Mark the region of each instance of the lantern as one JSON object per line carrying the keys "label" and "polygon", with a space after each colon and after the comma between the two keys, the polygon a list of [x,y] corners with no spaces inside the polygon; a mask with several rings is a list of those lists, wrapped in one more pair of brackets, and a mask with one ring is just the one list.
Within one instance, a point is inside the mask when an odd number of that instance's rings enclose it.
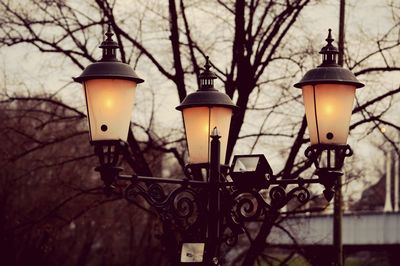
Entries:
{"label": "lantern", "polygon": [[226,151],[231,119],[233,111],[236,107],[227,95],[216,90],[213,83],[216,76],[210,69],[211,66],[207,56],[207,61],[205,67],[205,71],[200,74],[200,89],[186,97],[176,109],[183,112],[183,116],[189,154],[189,160],[191,164],[195,164],[208,163],[210,156],[210,138],[211,132],[216,126],[221,136],[220,140],[221,144],[220,149],[221,153],[220,162],[223,164],[225,160]]}
{"label": "lantern", "polygon": [[112,38],[111,26],[110,24],[105,35],[108,36],[99,47],[103,49],[103,55],[101,60],[86,67],[80,76],[73,79],[78,82],[83,83],[85,94],[91,141],[116,140],[127,140],[130,119],[134,103],[136,85],[144,81],[143,79],[139,78],[129,65],[121,62],[116,57],[116,49],[120,47]]}
{"label": "lantern", "polygon": [[339,66],[336,61],[336,57],[339,52],[336,47],[332,46],[333,39],[331,35],[331,29],[329,29],[329,33],[326,40],[328,44],[321,49],[320,54],[322,54],[323,61],[320,66],[307,72],[300,82],[293,86],[302,89],[306,115],[311,144],[324,144],[343,145],[347,143],[350,121],[355,94],[355,89],[365,86],[358,81],[352,72]]}

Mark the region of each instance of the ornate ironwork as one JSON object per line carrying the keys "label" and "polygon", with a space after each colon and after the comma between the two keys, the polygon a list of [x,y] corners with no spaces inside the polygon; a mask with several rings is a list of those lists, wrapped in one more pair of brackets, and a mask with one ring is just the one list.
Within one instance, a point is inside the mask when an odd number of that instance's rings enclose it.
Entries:
{"label": "ornate ironwork", "polygon": [[305,187],[301,186],[296,187],[292,189],[291,189],[287,194],[285,189],[283,186],[279,185],[272,188],[271,188],[270,192],[271,204],[275,209],[279,209],[286,205],[289,201],[295,198],[297,199],[299,203],[303,204],[307,203],[310,198],[310,192]]}
{"label": "ornate ironwork", "polygon": [[[209,243],[205,253],[209,253],[206,257],[207,261],[218,258],[217,248],[223,243],[230,247],[236,245],[248,222],[259,221],[272,212],[277,212],[294,198],[301,204],[306,204],[310,198],[310,193],[306,185],[316,183],[325,186],[324,195],[329,201],[332,197],[337,178],[342,173],[338,170],[342,165],[345,157],[351,156],[352,152],[348,145],[344,146],[320,145],[312,146],[306,150],[306,157],[316,165],[316,174],[319,178],[307,179],[300,178],[292,179],[286,179],[278,178],[271,173],[263,179],[263,186],[240,186],[240,183],[227,181],[226,177],[229,173],[226,167],[220,168],[218,156],[214,158],[214,168],[210,168],[210,165],[190,165],[185,169],[186,179],[168,179],[130,175],[121,175],[118,166],[120,157],[128,155],[126,146],[117,142],[96,143],[95,151],[99,157],[100,165],[97,169],[100,173],[108,193],[114,188],[113,184],[118,180],[131,181],[124,191],[124,198],[130,202],[137,202],[139,196],[157,211],[161,220],[173,226],[174,230],[180,233],[180,241],[193,240]],[[218,224],[214,229],[216,235],[211,239],[205,237],[207,231],[209,236],[212,223]],[[209,179],[203,177],[204,172],[213,178]],[[212,207],[214,215],[209,214]],[[219,146],[219,141],[213,144]]]}
{"label": "ornate ironwork", "polygon": [[[279,179],[274,175],[264,155],[252,155],[258,164],[247,163],[241,159],[240,164],[250,167],[240,167],[229,174],[234,182],[227,181],[229,166],[220,166],[220,144],[218,131],[215,127],[211,134],[210,163],[189,166],[185,168],[186,179],[165,179],[132,175],[128,176],[121,175],[120,159],[125,158],[132,168],[129,151],[125,143],[118,141],[104,141],[94,142],[95,152],[99,159],[100,165],[97,169],[105,185],[105,193],[109,195],[113,192],[115,183],[120,179],[131,182],[124,190],[124,198],[130,202],[136,201],[138,197],[142,198],[157,211],[161,219],[169,225],[175,225],[177,229],[191,235],[192,239],[196,233],[199,240],[205,243],[205,265],[220,264],[219,246],[223,242],[230,246],[235,245],[247,222],[252,222],[271,214],[275,214],[292,199],[296,199],[303,205],[310,199],[310,194],[305,184],[320,183],[325,187],[324,194],[329,201],[333,195],[333,188],[336,184],[345,158],[352,155],[352,149],[347,145],[313,145],[306,149],[305,156],[315,164],[317,179]],[[117,43],[111,39],[113,35],[110,24],[105,39],[101,46],[104,55],[101,60],[88,66],[75,81],[83,83],[88,80],[101,78],[130,80],[139,83],[143,82],[129,66],[117,60],[116,55]],[[329,29],[328,43],[321,51],[324,61],[318,68],[308,71],[301,81],[293,86],[300,88],[307,85],[339,83],[352,85],[358,88],[363,86],[350,71],[340,68],[336,63],[337,50],[332,44],[333,40]],[[198,91],[187,96],[177,108],[181,111],[187,108],[199,106],[213,107],[220,106],[235,110],[237,107],[228,96],[217,91],[212,84],[217,75],[210,71],[211,65],[207,58],[205,70],[200,76],[200,87]],[[182,237],[181,241],[188,238]],[[201,233],[204,237],[198,237]]]}
{"label": "ornate ironwork", "polygon": [[195,223],[199,216],[200,209],[203,208],[199,198],[199,192],[194,189],[189,187],[186,185],[181,185],[168,193],[165,190],[159,183],[143,183],[136,177],[128,187],[126,187],[124,194],[126,200],[130,202],[135,202],[139,196],[146,200],[146,202],[156,209],[159,214],[161,219],[172,221],[175,225],[180,226],[184,229],[186,229]]}
{"label": "ornate ironwork", "polygon": [[238,191],[232,193],[231,196],[233,200],[233,203],[231,207],[231,213],[233,221],[237,224],[240,224],[244,222],[258,219],[263,213],[263,211],[266,206],[264,200],[259,193],[253,190],[248,192]]}
{"label": "ornate ironwork", "polygon": [[312,145],[308,147],[305,151],[305,156],[312,161],[317,169],[322,169],[334,171],[338,171],[343,167],[344,159],[353,155],[353,151],[349,145],[343,145],[321,144],[315,144],[317,145]]}

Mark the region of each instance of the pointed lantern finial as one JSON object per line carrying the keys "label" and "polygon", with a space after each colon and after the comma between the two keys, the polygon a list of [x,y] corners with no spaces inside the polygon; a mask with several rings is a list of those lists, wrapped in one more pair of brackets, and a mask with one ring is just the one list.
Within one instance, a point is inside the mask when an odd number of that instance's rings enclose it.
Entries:
{"label": "pointed lantern finial", "polygon": [[208,55],[207,57],[206,55],[206,62],[204,66],[205,70],[199,75],[200,83],[200,89],[198,90],[215,90],[214,87],[214,79],[216,79],[218,77],[210,70],[211,66]]}
{"label": "pointed lantern finial", "polygon": [[209,56],[206,56],[206,62],[205,66],[204,66],[207,71],[209,71],[211,67],[211,65],[209,61]]}
{"label": "pointed lantern finial", "polygon": [[334,66],[338,66],[336,59],[336,56],[339,52],[337,48],[332,44],[334,40],[332,37],[332,31],[330,28],[328,31],[328,36],[326,39],[327,45],[322,48],[320,52],[321,55],[322,53],[322,65],[321,63],[320,67],[327,67]]}
{"label": "pointed lantern finial", "polygon": [[327,36],[326,40],[328,43],[328,45],[332,45],[332,43],[334,40],[332,37],[331,31],[332,33],[332,31],[329,27],[328,32],[328,38]]}
{"label": "pointed lantern finial", "polygon": [[99,47],[103,49],[103,55],[101,60],[99,61],[119,61],[116,57],[116,50],[117,48],[118,50],[119,46],[112,38],[112,37],[114,34],[112,31],[112,25],[110,21],[108,24],[108,26],[106,34],[105,32],[106,38],[101,44]]}

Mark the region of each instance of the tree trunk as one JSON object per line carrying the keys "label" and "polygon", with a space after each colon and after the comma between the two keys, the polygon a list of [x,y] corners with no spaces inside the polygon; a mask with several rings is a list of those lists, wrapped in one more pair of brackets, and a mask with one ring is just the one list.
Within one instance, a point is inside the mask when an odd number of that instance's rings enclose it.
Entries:
{"label": "tree trunk", "polygon": [[184,79],[184,73],[181,60],[180,44],[179,37],[178,19],[176,7],[175,0],[169,0],[170,24],[170,31],[171,33],[170,38],[172,49],[174,62],[175,74],[173,80],[176,84],[180,102],[186,97],[186,91]]}
{"label": "tree trunk", "polygon": [[259,232],[258,232],[257,236],[251,244],[244,261],[243,260],[242,266],[253,266],[255,263],[259,255],[262,253],[266,246],[266,239],[275,223],[276,219],[279,217],[279,213],[275,210],[271,210],[266,214],[263,222]]}

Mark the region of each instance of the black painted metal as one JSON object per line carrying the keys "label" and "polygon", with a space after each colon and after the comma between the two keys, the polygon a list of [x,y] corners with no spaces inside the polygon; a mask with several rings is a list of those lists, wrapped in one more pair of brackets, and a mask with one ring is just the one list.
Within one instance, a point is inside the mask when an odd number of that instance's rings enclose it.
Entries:
{"label": "black painted metal", "polygon": [[222,217],[220,217],[221,211],[221,195],[219,185],[221,181],[220,178],[220,137],[217,128],[214,128],[211,137],[211,147],[209,179],[208,181],[210,185],[209,187],[208,208],[207,234],[206,239],[205,261],[206,265],[219,265],[219,243],[221,236],[221,225]]}
{"label": "black painted metal", "polygon": [[[293,179],[279,179],[270,172],[271,177],[264,180],[262,189],[269,190],[269,197],[263,196],[259,191],[260,187],[242,186],[242,182],[229,182],[225,180],[226,172],[222,171],[219,159],[219,149],[220,143],[218,134],[214,131],[211,143],[211,157],[208,174],[209,180],[172,179],[131,175],[121,175],[119,166],[121,157],[128,157],[130,153],[123,151],[129,148],[121,141],[107,141],[93,142],[100,164],[96,170],[100,172],[105,185],[105,192],[110,195],[115,188],[114,184],[120,180],[130,182],[123,194],[126,200],[133,203],[139,197],[143,198],[158,212],[160,219],[175,227],[180,236],[180,241],[205,243],[205,253],[203,265],[224,265],[223,260],[220,256],[219,252],[222,245],[232,246],[236,244],[248,222],[258,221],[267,215],[275,213],[294,198],[301,204],[305,204],[310,198],[310,193],[306,184],[321,184],[325,187],[324,194],[328,201],[333,197],[334,189],[338,179],[341,175],[340,168],[345,158],[352,155],[352,151],[348,145],[337,146],[331,145],[313,145],[306,150],[306,157],[315,164],[317,169],[315,173],[318,178],[308,179],[299,178]],[[322,164],[323,154],[328,152],[332,154],[330,158],[335,158],[335,163],[328,163]]]}
{"label": "black painted metal", "polygon": [[320,50],[320,54],[322,54],[323,61],[321,65],[316,68],[309,70],[304,76],[299,83],[294,84],[295,87],[300,88],[306,85],[329,84],[337,84],[352,85],[358,88],[364,87],[363,83],[359,82],[352,72],[347,69],[343,68],[337,64],[336,57],[338,53],[337,48],[332,45],[333,40],[331,33],[331,29],[329,29],[329,33],[326,40],[328,44]]}
{"label": "black painted metal", "polygon": [[100,166],[99,166],[94,169],[99,172],[104,183],[104,193],[107,195],[111,195],[113,190],[113,185],[118,178],[121,170],[122,172],[122,168],[118,167],[119,162],[124,150],[125,143],[120,141],[113,141],[100,141],[92,142],[95,147],[95,153],[99,159]]}
{"label": "black painted metal", "polygon": [[108,28],[106,34],[107,38],[102,43],[99,47],[103,49],[103,55],[101,60],[97,62],[93,63],[86,67],[79,77],[73,78],[74,81],[82,83],[85,81],[95,79],[119,79],[135,81],[137,83],[141,83],[145,81],[138,76],[132,68],[127,64],[120,62],[116,57],[116,51],[119,47],[117,43],[112,40],[112,35],[111,26],[109,23]]}
{"label": "black painted metal", "polygon": [[[265,188],[268,183],[269,179],[273,178],[273,172],[267,160],[263,154],[255,154],[253,155],[235,155],[229,173],[235,183],[240,187],[249,189],[254,188],[258,190]],[[235,171],[235,166],[241,158],[258,158],[258,162],[255,171],[241,170],[240,169]]]}
{"label": "black painted metal", "polygon": [[211,66],[208,57],[205,65],[205,69],[200,75],[200,87],[197,91],[186,96],[186,97],[179,106],[176,107],[177,110],[181,111],[186,108],[195,107],[215,107],[213,106],[226,107],[232,109],[236,109],[237,107],[232,101],[229,96],[224,93],[222,93],[215,89],[214,86],[213,80],[216,79],[216,75],[210,70]]}
{"label": "black painted metal", "polygon": [[316,144],[308,147],[305,151],[305,156],[312,161],[317,169],[322,169],[332,171],[339,171],[342,169],[345,158],[353,155],[353,151],[349,145],[324,144]]}
{"label": "black painted metal", "polygon": [[101,44],[99,47],[103,49],[103,53],[102,58],[100,61],[118,61],[116,57],[116,49],[120,48],[119,47],[119,46],[112,38],[113,34],[114,35],[111,29],[111,25],[109,22],[107,31],[105,34],[107,37]]}

